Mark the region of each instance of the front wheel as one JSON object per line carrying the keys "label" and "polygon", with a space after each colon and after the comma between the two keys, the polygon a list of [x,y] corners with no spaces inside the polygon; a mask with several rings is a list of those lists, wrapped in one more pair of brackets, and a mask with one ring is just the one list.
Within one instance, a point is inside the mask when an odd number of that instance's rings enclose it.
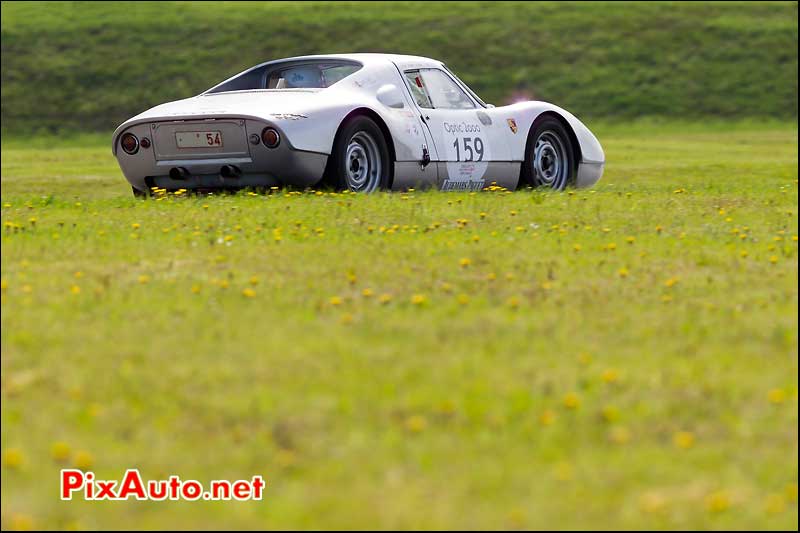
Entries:
{"label": "front wheel", "polygon": [[522,175],[522,184],[534,187],[544,187],[559,191],[563,190],[570,184],[574,183],[576,174],[576,163],[571,139],[566,129],[560,121],[551,117],[546,117],[535,122],[530,131],[526,147],[525,157]]}
{"label": "front wheel", "polygon": [[389,188],[392,166],[386,141],[381,130],[373,120],[364,116],[356,116],[348,121],[342,128],[337,136],[333,149],[332,176],[335,186],[339,189],[360,192],[370,192]]}

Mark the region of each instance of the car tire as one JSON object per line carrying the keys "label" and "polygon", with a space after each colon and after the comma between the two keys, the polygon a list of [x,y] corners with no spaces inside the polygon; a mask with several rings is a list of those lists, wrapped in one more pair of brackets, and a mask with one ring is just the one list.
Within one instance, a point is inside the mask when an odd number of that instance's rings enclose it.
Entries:
{"label": "car tire", "polygon": [[393,164],[385,137],[376,123],[366,116],[355,116],[347,121],[340,129],[333,146],[330,165],[331,181],[337,189],[359,192],[370,192],[389,189]]}
{"label": "car tire", "polygon": [[521,176],[521,185],[526,186],[548,188],[559,191],[574,183],[577,171],[577,164],[574,147],[569,133],[561,121],[551,116],[545,116],[535,121],[529,132]]}
{"label": "car tire", "polygon": [[134,197],[139,198],[146,198],[148,197],[148,193],[139,190],[132,186],[132,190]]}

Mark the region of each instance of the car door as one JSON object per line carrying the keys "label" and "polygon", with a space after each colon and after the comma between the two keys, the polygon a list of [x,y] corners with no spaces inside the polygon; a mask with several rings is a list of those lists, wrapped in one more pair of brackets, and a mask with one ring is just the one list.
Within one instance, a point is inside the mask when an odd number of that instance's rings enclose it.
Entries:
{"label": "car door", "polygon": [[505,171],[508,165],[496,165],[495,162],[510,162],[510,150],[501,127],[493,122],[490,116],[475,100],[470,97],[448,73],[438,68],[417,68],[403,70],[404,78],[423,119],[431,134],[439,162],[439,187],[443,190],[480,190],[498,179]]}

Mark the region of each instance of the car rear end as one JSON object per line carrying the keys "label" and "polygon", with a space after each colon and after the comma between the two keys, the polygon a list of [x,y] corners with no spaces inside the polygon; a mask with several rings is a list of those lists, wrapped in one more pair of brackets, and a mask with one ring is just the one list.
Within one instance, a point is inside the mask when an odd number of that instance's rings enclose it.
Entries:
{"label": "car rear end", "polygon": [[113,151],[126,178],[138,192],[148,192],[154,188],[200,190],[255,188],[287,185],[306,187],[314,185],[322,176],[328,157],[324,154],[295,150],[281,128],[274,123],[254,117],[232,116],[215,116],[209,117],[149,118],[145,120],[132,120],[120,127],[114,136]]}

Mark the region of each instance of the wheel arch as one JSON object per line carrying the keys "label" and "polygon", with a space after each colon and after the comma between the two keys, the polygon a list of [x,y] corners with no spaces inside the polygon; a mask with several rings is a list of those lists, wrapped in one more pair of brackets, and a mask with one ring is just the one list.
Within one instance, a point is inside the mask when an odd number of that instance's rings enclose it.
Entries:
{"label": "wheel arch", "polygon": [[[358,107],[347,114],[340,122],[335,133],[333,146],[335,146],[342,129],[347,122],[353,118],[359,116],[364,116],[374,121],[377,125],[383,134],[389,153],[390,161],[389,167],[390,171],[389,188],[390,190],[393,183],[394,177],[394,168],[396,160],[396,153],[393,138],[386,123],[380,115],[370,108],[364,107]],[[333,169],[331,168],[333,157],[329,157],[328,164],[325,171],[325,175],[329,176]]]}
{"label": "wheel arch", "polygon": [[[560,122],[567,132],[569,136],[573,154],[575,168],[576,172],[581,160],[581,148],[575,132],[571,125],[562,115],[555,111],[548,110],[538,115],[533,121],[528,129],[525,147],[523,154],[527,154],[532,141],[531,137],[531,133],[540,122],[548,118],[553,118]],[[525,164],[523,155],[523,162],[520,168],[519,184],[523,182],[523,176]]]}
{"label": "wheel arch", "polygon": [[581,152],[581,147],[576,134],[572,126],[563,115],[555,111],[548,110],[538,115],[531,125],[528,131],[528,135],[525,148],[527,153],[531,140],[529,135],[536,125],[546,118],[554,118],[561,123],[569,135],[576,167],[580,163],[582,155]]}

